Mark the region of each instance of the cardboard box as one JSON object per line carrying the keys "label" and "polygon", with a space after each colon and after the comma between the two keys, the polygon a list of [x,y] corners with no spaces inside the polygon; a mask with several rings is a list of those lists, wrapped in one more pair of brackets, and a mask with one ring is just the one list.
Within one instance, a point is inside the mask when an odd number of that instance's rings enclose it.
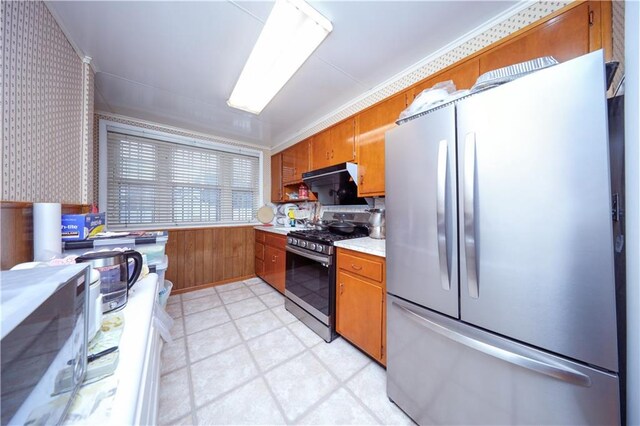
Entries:
{"label": "cardboard box", "polygon": [[61,225],[62,229],[62,241],[84,240],[96,234],[96,233],[104,231],[105,221],[105,213],[99,213],[97,214],[68,214],[62,215]]}

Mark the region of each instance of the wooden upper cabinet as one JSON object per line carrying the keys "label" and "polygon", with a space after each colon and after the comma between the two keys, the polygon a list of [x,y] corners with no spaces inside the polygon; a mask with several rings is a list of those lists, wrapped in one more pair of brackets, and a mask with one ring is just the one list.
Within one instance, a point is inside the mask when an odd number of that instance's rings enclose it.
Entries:
{"label": "wooden upper cabinet", "polygon": [[330,128],[312,136],[311,141],[310,140],[311,162],[311,170],[315,170],[330,165],[330,158],[329,160],[331,142],[330,135]]}
{"label": "wooden upper cabinet", "polygon": [[500,45],[480,56],[480,74],[517,63],[544,56],[552,56],[560,62],[566,61],[587,53],[591,50],[596,50],[601,46],[590,46],[590,19],[595,19],[590,15],[592,2],[585,2],[555,17],[540,25],[530,29],[517,37]]}
{"label": "wooden upper cabinet", "polygon": [[302,180],[302,174],[309,171],[309,140],[305,140],[282,151],[282,180],[283,184],[299,182]]}
{"label": "wooden upper cabinet", "polygon": [[281,202],[283,199],[282,171],[282,154],[278,153],[271,157],[271,202]]}
{"label": "wooden upper cabinet", "polygon": [[331,145],[330,155],[331,165],[355,160],[355,118],[353,117],[333,126],[330,130],[332,147]]}
{"label": "wooden upper cabinet", "polygon": [[311,143],[311,169],[313,170],[345,162],[349,162],[355,160],[355,118],[352,117],[340,123],[339,123],[328,129],[313,136]]}
{"label": "wooden upper cabinet", "polygon": [[475,83],[480,74],[479,67],[480,62],[478,58],[473,58],[471,59],[446,69],[434,76],[430,77],[413,87],[413,89],[409,97],[410,102],[424,90],[433,87],[435,84],[449,80],[453,81],[457,90],[470,89]]}
{"label": "wooden upper cabinet", "polygon": [[396,126],[395,122],[407,104],[407,93],[402,93],[373,106],[358,115],[357,134],[356,138],[359,176],[358,191],[358,196],[371,196],[384,195],[385,189],[385,132]]}

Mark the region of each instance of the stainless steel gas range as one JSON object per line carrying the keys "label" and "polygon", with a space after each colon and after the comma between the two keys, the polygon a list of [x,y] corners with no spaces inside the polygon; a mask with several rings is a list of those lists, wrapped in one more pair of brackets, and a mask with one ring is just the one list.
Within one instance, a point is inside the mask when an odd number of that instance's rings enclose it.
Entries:
{"label": "stainless steel gas range", "polygon": [[337,220],[344,215],[344,219],[355,224],[353,232],[348,234],[333,232],[329,230],[304,230],[289,232],[287,238],[286,251],[285,308],[327,342],[331,341],[336,337],[335,326],[335,298],[336,263],[334,242],[347,239],[364,237],[368,235],[367,225],[369,213],[362,213],[326,212],[323,216],[323,222],[329,222]]}

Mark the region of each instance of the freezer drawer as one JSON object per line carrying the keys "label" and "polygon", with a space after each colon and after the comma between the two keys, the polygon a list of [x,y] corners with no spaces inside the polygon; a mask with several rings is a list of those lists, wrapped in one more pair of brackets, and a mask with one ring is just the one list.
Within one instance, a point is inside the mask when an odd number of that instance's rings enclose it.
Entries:
{"label": "freezer drawer", "polygon": [[388,346],[387,395],[419,424],[606,424],[611,425],[620,423],[618,376],[590,368],[494,335],[416,306],[393,296],[388,296]]}

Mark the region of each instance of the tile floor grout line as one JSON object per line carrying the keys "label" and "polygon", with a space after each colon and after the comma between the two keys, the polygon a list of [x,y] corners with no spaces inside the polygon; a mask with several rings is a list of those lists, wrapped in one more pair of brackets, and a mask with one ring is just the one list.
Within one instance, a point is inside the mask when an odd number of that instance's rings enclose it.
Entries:
{"label": "tile floor grout line", "polygon": [[[283,408],[280,404],[269,384],[253,354],[253,353],[247,343],[247,338],[246,340],[235,323],[235,321],[232,321],[235,328],[241,339],[241,341],[249,355],[255,367],[259,377],[261,378],[265,385],[270,395],[286,424],[287,420],[286,414]],[[236,390],[241,386],[237,386],[228,392]],[[276,315],[272,313],[279,321],[280,319]],[[255,376],[252,380],[256,380]],[[267,334],[266,332],[261,335]],[[225,308],[226,311],[226,305]],[[228,309],[227,312],[228,315]]]}
{"label": "tile floor grout line", "polygon": [[[192,423],[197,426],[197,419],[194,407],[195,407],[195,397],[191,373],[191,363],[188,346],[188,338],[186,326],[186,321],[184,313],[184,306],[181,306],[182,308],[183,316],[182,316],[184,336],[184,345],[187,376],[189,392],[190,404],[191,409],[190,411]],[[184,300],[181,296],[181,305],[183,305]]]}
{"label": "tile floor grout line", "polygon": [[[346,392],[350,394],[355,400],[359,402],[362,407],[373,417],[373,419],[378,421],[380,425],[388,424],[385,421],[379,418],[360,397],[347,386],[347,381],[343,385]],[[366,369],[371,364],[367,364],[366,366],[361,369],[349,379],[349,381],[352,379],[358,374]]]}
{"label": "tile floor grout line", "polygon": [[[321,343],[321,342],[309,348],[296,336],[294,332],[289,329],[286,324],[282,323],[282,320],[274,313],[274,314],[282,324],[280,327],[273,329],[261,334],[245,339],[242,336],[237,327],[234,327],[240,337],[241,341],[233,345],[220,350],[197,360],[193,360],[190,364],[195,364],[232,349],[242,345],[243,341],[249,342],[257,339],[275,331],[286,329],[300,342],[304,350],[310,349]],[[187,336],[193,336],[198,333],[227,325],[230,323],[235,323],[233,319],[231,321],[227,321],[206,329],[193,333]],[[301,352],[285,360],[273,365],[264,371],[265,374],[276,368],[303,352]],[[165,375],[183,368],[184,366],[167,371],[161,375]],[[266,310],[272,311],[273,307]],[[257,313],[265,312],[263,311],[255,312]],[[186,349],[188,352],[188,344]],[[184,336],[186,339],[187,335]],[[253,315],[251,314],[246,316]]]}
{"label": "tile floor grout line", "polygon": [[[226,303],[220,297],[221,305],[229,320],[190,334],[186,330],[186,316],[184,312],[184,303],[189,301],[180,298],[181,317],[184,333],[184,345],[188,384],[189,388],[191,412],[171,422],[175,423],[190,416],[193,423],[197,425],[197,412],[204,407],[216,403],[251,382],[260,379],[267,390],[286,425],[296,424],[316,410],[339,390],[344,389],[372,419],[380,424],[385,424],[361,398],[352,390],[348,386],[359,374],[376,362],[363,353],[367,359],[367,363],[342,380],[314,350],[319,345],[325,341],[321,340],[308,347],[302,337],[298,336],[290,326],[300,323],[304,325],[299,319],[294,317],[294,321],[286,323],[286,319],[281,318],[274,310],[286,309],[283,303],[278,303],[272,306],[268,305],[260,296],[276,294],[284,301],[284,296],[272,290],[268,293],[258,294],[251,289],[260,283],[250,286],[244,281],[238,281],[243,285],[236,289],[248,288],[254,296],[232,302]],[[316,401],[303,412],[292,420],[288,419],[287,412],[281,404],[267,379],[268,374],[294,359],[305,356],[307,351],[336,382],[326,394]],[[209,358],[237,348],[242,345],[248,353],[257,374],[236,385],[227,391],[200,405],[196,405],[194,387],[191,372],[192,365]],[[280,330],[285,330],[292,335],[301,344],[302,350],[274,364],[263,370],[258,363],[256,357],[250,347],[250,343],[267,335]],[[192,362],[187,339],[194,340],[193,336],[198,333],[227,325],[230,323],[240,338],[240,342],[196,361]],[[268,311],[277,318],[280,326],[255,336],[245,339],[236,321]],[[267,307],[236,318],[231,317],[228,305],[248,300],[255,297]],[[175,369],[164,373],[165,375],[179,369]],[[345,339],[341,337],[350,346],[354,346]],[[204,310],[219,308],[215,306]],[[216,290],[216,294],[223,293]],[[188,299],[195,300],[199,298]]]}
{"label": "tile floor grout line", "polygon": [[[340,377],[332,371],[332,369],[324,362],[321,359],[310,347],[308,350],[311,354],[330,375],[332,375],[337,382],[336,388],[331,390],[324,396],[319,400],[311,406],[304,412],[295,419],[294,424],[296,424],[301,420],[308,414],[310,413],[331,397],[333,394],[335,392],[341,388],[345,387],[346,382],[343,382]],[[362,405],[363,405],[362,401],[358,398],[355,400]],[[320,343],[318,343],[312,347],[317,347]],[[327,344],[332,344],[325,341],[323,342]],[[374,416],[374,419],[378,420],[377,417]]]}

